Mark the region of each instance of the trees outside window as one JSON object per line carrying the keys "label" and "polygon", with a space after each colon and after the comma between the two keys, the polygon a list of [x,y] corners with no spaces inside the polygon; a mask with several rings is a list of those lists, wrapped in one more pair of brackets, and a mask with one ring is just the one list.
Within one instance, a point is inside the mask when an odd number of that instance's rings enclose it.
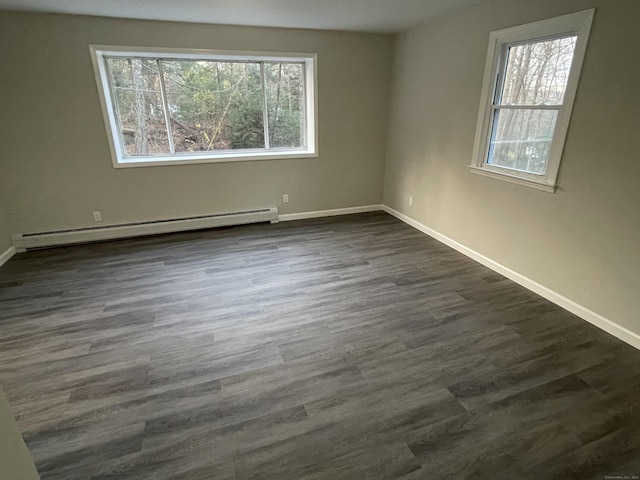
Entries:
{"label": "trees outside window", "polygon": [[474,160],[471,167],[474,172],[552,192],[555,188],[559,166],[593,14],[593,9],[491,33],[474,152]]}
{"label": "trees outside window", "polygon": [[182,51],[164,54],[101,49],[94,47],[94,56],[101,85],[113,148],[118,164],[145,162],[212,161],[259,158],[262,154],[272,159],[275,155],[315,156],[315,101],[314,78],[315,57],[284,56],[280,57],[250,55],[186,53]]}
{"label": "trees outside window", "polygon": [[576,43],[575,35],[556,39],[522,44],[508,47],[504,77],[496,103],[490,147],[487,161],[491,164],[521,171],[537,174],[544,174],[549,155],[559,109],[562,106]]}

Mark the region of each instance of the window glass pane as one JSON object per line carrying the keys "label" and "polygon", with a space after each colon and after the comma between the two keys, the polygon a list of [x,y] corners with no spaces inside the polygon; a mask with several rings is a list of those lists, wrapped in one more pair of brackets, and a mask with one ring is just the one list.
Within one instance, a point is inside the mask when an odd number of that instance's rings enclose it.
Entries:
{"label": "window glass pane", "polygon": [[492,165],[515,169],[535,174],[545,174],[553,135],[558,114],[557,110],[525,109],[497,109],[495,113],[494,124],[489,150],[488,163]]}
{"label": "window glass pane", "polygon": [[306,145],[305,132],[305,126],[304,65],[300,63],[264,63],[269,129],[270,148],[299,147]]}
{"label": "window glass pane", "polygon": [[131,59],[107,58],[111,78],[112,94],[120,133],[126,157],[164,154],[170,154],[167,131],[164,116],[157,61],[152,59]]}
{"label": "window glass pane", "polygon": [[264,148],[262,85],[259,63],[178,60],[164,60],[162,63],[174,143],[176,152],[180,153],[204,151]]}
{"label": "window glass pane", "polygon": [[542,105],[562,105],[576,43],[576,36],[562,38],[530,43],[509,47],[503,89],[500,103],[504,105]]}

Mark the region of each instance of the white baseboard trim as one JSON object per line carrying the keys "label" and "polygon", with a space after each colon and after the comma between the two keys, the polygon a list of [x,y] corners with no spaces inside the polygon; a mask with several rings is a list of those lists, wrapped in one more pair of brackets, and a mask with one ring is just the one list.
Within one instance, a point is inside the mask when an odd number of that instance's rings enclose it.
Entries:
{"label": "white baseboard trim", "polygon": [[11,247],[1,254],[0,255],[0,267],[10,260],[16,253],[16,251],[15,247]]}
{"label": "white baseboard trim", "polygon": [[382,210],[397,218],[411,226],[502,275],[570,312],[634,347],[640,350],[640,335],[629,330],[593,311],[527,277],[504,266],[477,252],[401,213],[385,205],[381,205]]}
{"label": "white baseboard trim", "polygon": [[302,212],[290,214],[283,214],[279,215],[279,221],[289,221],[305,219],[317,218],[351,214],[379,211],[383,210],[383,206],[379,204],[377,205],[372,205],[353,207],[342,208],[327,210]]}

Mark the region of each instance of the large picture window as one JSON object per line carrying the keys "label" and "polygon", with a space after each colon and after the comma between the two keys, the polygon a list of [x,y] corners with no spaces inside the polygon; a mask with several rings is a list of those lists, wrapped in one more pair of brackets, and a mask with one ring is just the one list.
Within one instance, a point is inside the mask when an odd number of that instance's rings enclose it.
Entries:
{"label": "large picture window", "polygon": [[138,166],[316,156],[315,56],[307,54],[255,54],[251,53],[172,50],[152,51],[148,49],[91,46],[92,52],[115,166]]}
{"label": "large picture window", "polygon": [[555,188],[563,148],[593,13],[591,10],[524,25],[491,33],[476,139],[473,168],[474,172],[552,192]]}

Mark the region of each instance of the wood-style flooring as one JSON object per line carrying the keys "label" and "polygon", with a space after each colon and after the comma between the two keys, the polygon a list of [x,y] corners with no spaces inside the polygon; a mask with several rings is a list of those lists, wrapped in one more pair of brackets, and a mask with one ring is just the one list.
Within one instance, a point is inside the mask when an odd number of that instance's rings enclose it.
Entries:
{"label": "wood-style flooring", "polygon": [[599,479],[618,474],[640,475],[640,352],[554,305],[382,212],[268,225],[263,224],[46,250],[17,255],[0,269],[0,380],[43,480],[86,479],[220,480],[419,479]]}

